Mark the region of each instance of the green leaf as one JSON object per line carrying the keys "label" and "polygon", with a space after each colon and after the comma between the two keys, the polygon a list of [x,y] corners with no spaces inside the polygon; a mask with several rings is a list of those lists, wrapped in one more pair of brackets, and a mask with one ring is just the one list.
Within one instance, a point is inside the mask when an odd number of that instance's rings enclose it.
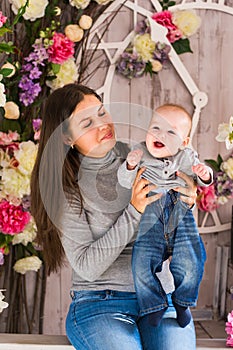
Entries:
{"label": "green leaf", "polygon": [[176,2],[174,1],[169,1],[167,5],[169,6],[167,7],[170,7],[176,5]]}
{"label": "green leaf", "polygon": [[60,69],[60,65],[58,64],[52,63],[52,70],[55,75],[57,75],[59,73]]}
{"label": "green leaf", "polygon": [[21,7],[20,8],[18,11],[18,12],[15,18],[14,17],[13,26],[17,24],[19,20],[24,14],[26,12],[26,8],[29,4],[29,0],[27,0],[25,4],[26,5],[24,5]]}
{"label": "green leaf", "polygon": [[205,162],[210,165],[213,169],[214,170],[218,172],[219,170],[220,172],[220,167],[219,163],[212,159],[206,159]]}
{"label": "green leaf", "polygon": [[4,68],[0,70],[0,74],[1,74],[5,77],[9,76],[13,71],[13,69],[8,68]]}
{"label": "green leaf", "polygon": [[54,76],[48,76],[47,75],[46,80],[51,81],[57,78],[56,75],[52,75]]}
{"label": "green leaf", "polygon": [[8,32],[12,32],[12,30],[9,30],[11,29],[5,27],[1,27],[0,30],[0,36],[2,36],[6,33]]}
{"label": "green leaf", "polygon": [[149,61],[146,63],[145,72],[147,75],[149,72],[151,78],[153,74],[152,65],[153,64]]}
{"label": "green leaf", "polygon": [[15,47],[6,43],[0,43],[0,52],[11,53],[13,53],[15,48]]}
{"label": "green leaf", "polygon": [[220,168],[221,163],[222,165],[223,159],[220,154],[218,154],[217,161],[217,162]]}
{"label": "green leaf", "polygon": [[193,53],[193,52],[190,47],[190,44],[189,39],[185,38],[187,39],[180,39],[173,43],[172,44],[172,45],[175,50],[177,54],[180,54],[188,52]]}
{"label": "green leaf", "polygon": [[38,255],[37,252],[33,246],[32,243],[29,242],[27,246],[25,248],[30,254],[31,255]]}

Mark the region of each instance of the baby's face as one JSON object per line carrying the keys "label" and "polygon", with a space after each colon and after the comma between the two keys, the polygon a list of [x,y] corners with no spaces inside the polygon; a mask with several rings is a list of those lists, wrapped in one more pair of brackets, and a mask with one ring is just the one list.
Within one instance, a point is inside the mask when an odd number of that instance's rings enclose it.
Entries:
{"label": "baby's face", "polygon": [[190,127],[191,122],[183,115],[183,111],[178,112],[167,108],[166,109],[156,112],[152,118],[146,137],[146,142],[147,148],[150,154],[154,157],[158,158],[162,158],[175,155],[181,147],[185,147],[189,141],[188,135]]}

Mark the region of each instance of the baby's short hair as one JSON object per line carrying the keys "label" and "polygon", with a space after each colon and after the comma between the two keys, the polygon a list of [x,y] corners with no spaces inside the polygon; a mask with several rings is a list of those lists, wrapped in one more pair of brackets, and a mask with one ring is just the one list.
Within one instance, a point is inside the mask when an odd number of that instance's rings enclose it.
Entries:
{"label": "baby's short hair", "polygon": [[182,106],[177,104],[170,103],[166,103],[164,104],[159,106],[155,109],[154,113],[156,113],[160,114],[159,112],[160,110],[169,109],[174,111],[175,113],[177,110],[177,113],[182,112],[186,116],[187,120],[189,123],[190,124],[189,128],[188,137],[189,135],[191,130],[192,122],[192,117],[188,111]]}

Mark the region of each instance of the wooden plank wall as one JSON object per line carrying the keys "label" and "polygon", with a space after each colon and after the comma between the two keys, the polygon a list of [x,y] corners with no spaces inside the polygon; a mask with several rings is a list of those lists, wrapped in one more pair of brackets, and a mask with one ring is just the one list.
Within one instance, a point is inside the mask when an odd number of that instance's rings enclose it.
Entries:
{"label": "wooden plank wall", "polygon": [[[207,105],[202,111],[200,121],[192,143],[198,151],[201,160],[208,158],[216,158],[217,154],[228,155],[224,145],[216,142],[217,129],[220,122],[226,122],[233,113],[233,104],[232,100],[233,90],[233,66],[232,62],[233,50],[233,16],[218,11],[208,10],[197,10],[202,19],[202,24],[198,33],[189,39],[194,53],[183,54],[181,58],[199,88],[208,94],[209,101]],[[129,81],[118,75],[114,76],[111,92],[111,102],[122,102],[138,104],[145,107],[148,111],[165,102],[173,102],[183,105],[189,112],[193,113],[192,98],[173,66],[152,77],[147,76]],[[58,273],[50,276],[48,280],[44,316],[44,334],[65,334],[65,319],[70,300],[69,293],[71,274],[69,265]],[[214,284],[217,246],[230,245],[230,232],[216,232],[203,235],[203,238],[207,253],[207,260],[204,277],[201,286],[198,304],[198,310],[212,310],[213,306]],[[107,35],[110,40],[116,40],[119,34],[124,38],[133,22],[132,14],[127,10],[123,10],[111,25]],[[121,115],[116,118],[116,122],[137,123],[144,131],[148,123],[148,118],[144,114],[135,121],[133,115]],[[141,139],[144,134],[140,131],[120,125],[118,129],[118,136],[125,138]],[[229,222],[231,217],[231,202],[220,209],[221,222]],[[98,88],[98,74],[89,82],[90,86]],[[138,4],[151,9],[150,1],[138,0]],[[232,271],[228,277],[228,286],[233,285],[232,276]],[[231,305],[228,292],[227,307]],[[232,6],[232,0],[228,0],[224,2]]]}

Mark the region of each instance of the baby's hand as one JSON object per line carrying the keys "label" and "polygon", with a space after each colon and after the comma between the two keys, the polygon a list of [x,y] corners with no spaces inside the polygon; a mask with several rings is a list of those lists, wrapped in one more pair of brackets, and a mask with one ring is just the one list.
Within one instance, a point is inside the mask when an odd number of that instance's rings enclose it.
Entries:
{"label": "baby's hand", "polygon": [[207,167],[203,164],[198,164],[194,166],[192,166],[192,171],[202,180],[206,182],[210,180],[211,177]]}
{"label": "baby's hand", "polygon": [[139,149],[138,150],[134,150],[130,152],[129,153],[126,159],[127,163],[127,168],[130,170],[132,170],[137,166],[141,159],[143,154],[143,151]]}

